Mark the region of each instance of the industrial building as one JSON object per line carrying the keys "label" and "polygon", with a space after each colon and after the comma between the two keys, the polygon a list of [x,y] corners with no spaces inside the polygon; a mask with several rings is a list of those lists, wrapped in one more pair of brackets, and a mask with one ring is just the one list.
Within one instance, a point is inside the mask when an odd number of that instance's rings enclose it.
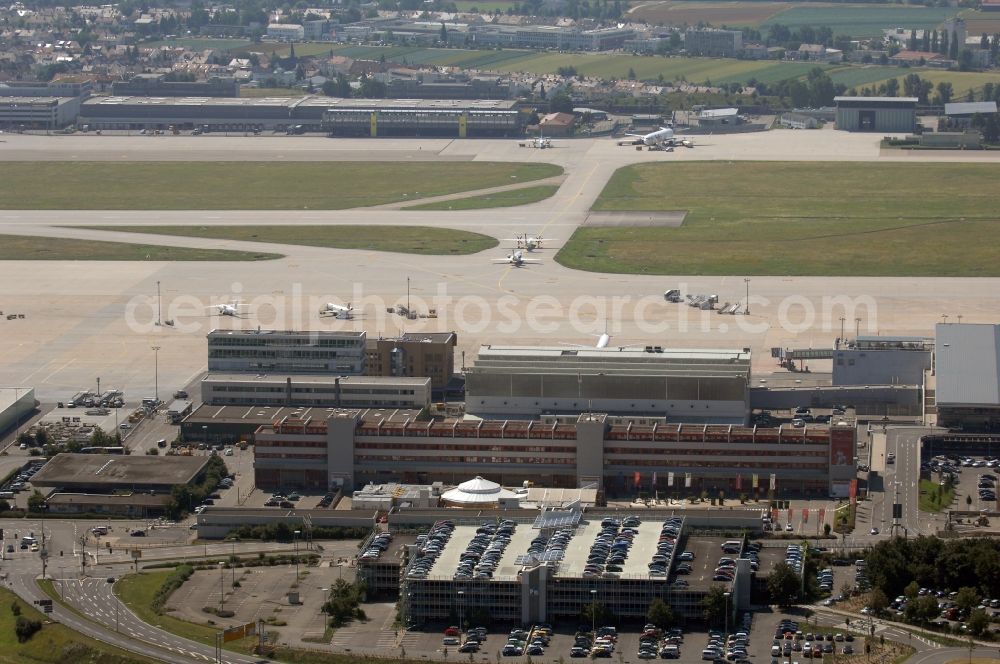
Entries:
{"label": "industrial building", "polygon": [[204,404],[215,406],[292,406],[323,408],[402,408],[420,410],[429,407],[431,402],[431,379],[426,377],[334,376],[322,375],[277,375],[242,373],[226,374],[210,373],[201,380],[201,393]]}
{"label": "industrial building", "polygon": [[24,387],[16,388],[0,388],[0,436],[10,431],[16,429],[18,422],[26,421],[38,406],[38,403],[35,398],[34,388]]}
{"label": "industrial building", "polygon": [[49,81],[27,80],[17,80],[0,82],[0,97],[27,97],[31,98],[46,97],[85,97],[90,95],[94,87],[90,80],[78,81]]}
{"label": "industrial building", "polygon": [[303,41],[305,37],[305,29],[303,25],[297,24],[276,24],[272,23],[267,26],[266,37],[270,39],[289,42],[298,41]]}
{"label": "industrial building", "polygon": [[651,415],[689,423],[705,422],[743,424],[749,415],[750,350],[706,349],[672,349],[653,346],[643,348],[569,349],[562,347],[527,347],[488,345],[481,348],[474,365],[466,369],[466,411],[481,417],[514,418],[532,418],[547,414],[579,413],[587,409],[617,415]]}
{"label": "industrial building", "polygon": [[367,338],[365,345],[365,358],[364,373],[369,376],[415,377],[430,377],[434,398],[444,398],[455,378],[454,354],[458,336],[453,331],[443,333],[422,333],[391,337]]}
{"label": "industrial building", "polygon": [[705,28],[689,28],[684,34],[684,41],[685,49],[689,55],[720,57],[736,57],[743,49],[743,33],[739,31]]}
{"label": "industrial building", "polygon": [[610,27],[585,30],[560,26],[543,25],[520,26],[488,24],[484,25],[470,26],[467,37],[468,44],[476,46],[492,46],[515,48],[553,49],[575,51],[600,51],[621,48],[625,42],[635,36],[635,31],[629,28]]}
{"label": "industrial building", "polygon": [[378,99],[347,99],[319,96],[248,98],[110,96],[88,99],[81,104],[78,122],[96,129],[167,129],[171,126],[187,129],[199,128],[211,132],[244,132],[256,130],[277,130],[325,131],[333,135],[372,136],[400,135],[497,136],[514,136],[522,133],[527,114],[518,110],[516,101],[490,100]]}
{"label": "industrial building", "polygon": [[271,374],[318,374],[359,375],[364,372],[366,337],[364,332],[322,330],[312,331],[248,330],[226,330],[214,329],[208,333],[208,371],[221,373],[248,372]]}
{"label": "industrial building", "polygon": [[854,422],[845,419],[832,425],[784,426],[772,429],[726,425],[676,424],[661,418],[613,417],[599,413],[528,420],[426,420],[414,411],[330,410],[276,418],[254,432],[256,485],[262,488],[327,488],[341,485],[346,491],[369,483],[456,484],[476,474],[490,477],[504,486],[516,486],[526,481],[554,488],[598,485],[610,495],[629,495],[638,490],[683,496],[708,491],[763,496],[773,491],[809,495],[843,495],[855,473],[856,436]]}
{"label": "industrial building", "polygon": [[239,97],[239,87],[234,77],[224,76],[213,76],[203,81],[170,81],[165,74],[154,74],[137,74],[126,81],[117,81],[112,84],[112,94],[117,96],[162,97]]}
{"label": "industrial building", "polygon": [[81,101],[79,97],[11,97],[0,97],[0,127],[7,129],[15,128],[56,130],[70,125],[76,121]]}
{"label": "industrial building", "polygon": [[832,381],[833,386],[848,386],[923,385],[925,381],[925,372],[930,371],[933,363],[933,340],[921,337],[877,336],[859,336],[855,341],[838,346],[833,352]]}
{"label": "industrial building", "polygon": [[196,483],[209,460],[207,456],[195,457],[173,456],[165,457],[140,455],[90,454],[61,453],[52,458],[31,479],[32,484],[39,487],[49,487],[72,491],[96,493],[111,493],[124,490],[140,492],[170,492],[175,485]]}
{"label": "industrial building", "polygon": [[857,97],[839,96],[834,99],[836,106],[836,128],[840,130],[894,133],[913,132],[916,122],[916,107],[918,99],[914,97]]}
{"label": "industrial building", "polygon": [[1000,325],[982,324],[937,324],[936,329],[935,361],[936,365],[936,388],[934,392],[938,425],[951,428],[961,428],[974,431],[995,430],[1000,426]]}
{"label": "industrial building", "polygon": [[955,128],[969,128],[973,117],[977,115],[988,115],[997,113],[998,109],[996,101],[967,102],[955,102],[944,104],[944,110],[949,126]]}
{"label": "industrial building", "polygon": [[[586,520],[580,511],[552,511],[539,514],[533,520],[504,518],[501,522],[459,517],[439,521],[424,535],[419,536],[403,571],[399,608],[409,625],[454,618],[463,614],[476,623],[485,614],[496,620],[525,624],[577,618],[588,604],[601,604],[620,619],[644,619],[653,600],[662,599],[683,619],[701,620],[704,598],[713,587],[719,586],[731,594],[731,611],[749,608],[754,571],[750,559],[744,557],[745,537],[733,538],[733,547],[719,551],[724,538],[699,535],[683,517],[650,515],[637,516],[588,514]],[[737,561],[732,580],[715,580],[709,575],[691,575],[678,582],[672,572],[660,572],[656,560],[666,550],[665,568],[670,571],[683,550],[691,554],[697,563],[727,554]],[[617,571],[596,572],[588,557],[594,542],[616,532],[614,548],[624,560],[619,564],[606,566]],[[485,563],[489,573],[467,572],[480,557],[474,554],[483,542],[499,554],[499,560]],[[733,519],[732,532],[739,532],[738,519]],[[760,561],[770,565],[772,555]],[[666,541],[671,544],[665,550],[660,543]]]}

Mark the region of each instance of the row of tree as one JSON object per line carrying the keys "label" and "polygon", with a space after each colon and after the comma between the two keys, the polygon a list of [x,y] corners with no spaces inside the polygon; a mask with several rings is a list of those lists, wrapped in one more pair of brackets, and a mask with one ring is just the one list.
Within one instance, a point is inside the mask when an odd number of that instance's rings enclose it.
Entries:
{"label": "row of tree", "polygon": [[176,485],[172,488],[171,495],[165,510],[168,517],[175,520],[180,519],[185,513],[189,512],[199,505],[217,489],[222,479],[228,475],[228,470],[222,457],[218,455],[211,455],[201,480],[196,484],[192,485],[186,484]]}

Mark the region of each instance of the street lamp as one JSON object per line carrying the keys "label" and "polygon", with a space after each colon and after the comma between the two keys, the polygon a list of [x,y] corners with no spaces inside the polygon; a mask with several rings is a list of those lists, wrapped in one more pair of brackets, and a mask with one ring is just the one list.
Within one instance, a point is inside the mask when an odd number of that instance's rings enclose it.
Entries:
{"label": "street lamp", "polygon": [[728,642],[729,630],[728,626],[729,620],[729,606],[731,594],[730,592],[724,592],[725,602],[725,642],[728,648]]}
{"label": "street lamp", "polygon": [[302,532],[300,530],[296,530],[293,532],[294,554],[296,574],[296,583],[299,579],[298,556],[298,538]]}
{"label": "street lamp", "polygon": [[152,346],[151,348],[154,352],[154,395],[156,406],[160,405],[159,404],[158,391],[158,352],[161,347],[159,346]]}
{"label": "street lamp", "polygon": [[462,635],[464,632],[464,591],[460,590],[456,593],[459,599],[459,640],[462,641]]}
{"label": "street lamp", "polygon": [[224,575],[225,561],[219,561],[218,564],[220,571],[220,611],[224,609]]}
{"label": "street lamp", "polygon": [[746,285],[746,296],[745,315],[750,315],[749,300],[749,290],[750,278],[743,278]]}
{"label": "street lamp", "polygon": [[597,589],[591,589],[590,591],[592,602],[591,601],[592,625],[592,634],[596,634],[596,601]]}

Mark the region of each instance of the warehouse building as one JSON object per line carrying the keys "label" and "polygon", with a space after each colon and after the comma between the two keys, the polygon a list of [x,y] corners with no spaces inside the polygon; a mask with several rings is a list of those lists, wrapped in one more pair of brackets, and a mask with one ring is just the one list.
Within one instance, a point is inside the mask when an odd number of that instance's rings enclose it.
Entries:
{"label": "warehouse building", "polygon": [[364,332],[322,330],[314,331],[250,330],[216,330],[208,333],[208,371],[221,373],[248,372],[270,374],[318,374],[359,375],[364,372],[366,337]]}
{"label": "warehouse building", "polygon": [[178,97],[239,97],[239,88],[234,77],[227,77],[213,76],[203,81],[174,81],[168,80],[166,74],[137,74],[126,81],[117,81],[112,84],[112,94],[117,96]]}
{"label": "warehouse building", "polygon": [[275,375],[240,373],[230,374],[210,373],[201,380],[201,393],[204,404],[215,406],[296,406],[322,408],[402,408],[420,410],[429,407],[431,402],[431,378],[422,377],[337,376],[315,375]]}
{"label": "warehouse building", "polygon": [[468,44],[482,46],[495,46],[511,48],[522,48],[599,51],[621,48],[625,42],[635,36],[635,31],[629,28],[612,27],[587,30],[551,25],[535,25],[523,26],[486,24],[470,26],[468,33]]}
{"label": "warehouse building", "polygon": [[997,113],[998,109],[996,101],[992,101],[969,102],[955,102],[944,104],[944,110],[949,126],[955,128],[970,128],[974,116],[981,115],[989,115]]}
{"label": "warehouse building", "polygon": [[97,129],[136,130],[140,129],[197,128],[209,132],[244,132],[258,130],[326,132],[336,136],[439,135],[460,137],[471,136],[514,136],[522,133],[527,114],[518,111],[516,101],[494,100],[372,99],[346,99],[318,96],[249,98],[109,96],[89,99],[81,104],[79,121]]}
{"label": "warehouse building", "polygon": [[76,122],[81,102],[80,97],[12,97],[0,97],[0,127],[7,129],[42,129],[51,130],[63,128]]}
{"label": "warehouse building", "polygon": [[750,350],[688,349],[679,350],[652,346],[643,348],[569,349],[562,347],[525,347],[489,345],[481,348],[474,365],[466,370],[466,412],[482,417],[531,418],[546,414],[578,413],[587,409],[616,415],[635,414],[658,416],[689,423],[705,422],[743,424],[749,416]]}
{"label": "warehouse building", "polygon": [[892,133],[913,132],[915,125],[917,98],[913,97],[855,97],[839,96],[834,99],[836,106],[836,128],[840,130]]}
{"label": "warehouse building", "polygon": [[613,417],[599,413],[528,420],[425,420],[416,411],[330,410],[277,418],[254,432],[256,485],[262,488],[292,487],[325,489],[342,485],[347,491],[369,483],[458,484],[473,475],[489,476],[506,487],[529,482],[555,488],[599,485],[610,495],[627,495],[639,490],[684,496],[705,492],[764,496],[771,492],[825,496],[841,492],[854,477],[856,436],[853,422],[770,429],[725,425],[675,424],[660,418]]}
{"label": "warehouse building", "polygon": [[1000,325],[982,324],[937,324],[936,329],[935,361],[936,365],[936,389],[934,393],[938,425],[951,428],[961,428],[972,431],[995,430],[1000,428]]}

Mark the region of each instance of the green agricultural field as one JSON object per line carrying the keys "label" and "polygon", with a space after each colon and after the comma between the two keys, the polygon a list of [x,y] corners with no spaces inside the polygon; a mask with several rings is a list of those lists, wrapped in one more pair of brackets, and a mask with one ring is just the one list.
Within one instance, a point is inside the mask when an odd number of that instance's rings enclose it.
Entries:
{"label": "green agricultural field", "polygon": [[192,248],[91,240],[12,235],[0,235],[0,260],[62,260],[95,261],[246,261],[269,260],[283,258],[280,254]]}
{"label": "green agricultural field", "polygon": [[419,199],[542,179],[561,174],[563,168],[549,164],[466,162],[148,162],[117,163],[99,162],[10,162],[0,183],[0,209],[216,210],[233,209],[343,209]]}
{"label": "green agricultural field", "polygon": [[431,255],[463,255],[477,253],[497,246],[497,239],[473,232],[442,228],[407,226],[300,225],[277,225],[263,226],[96,226],[86,227],[96,230],[256,242],[322,247]]}
{"label": "green agricultural field", "polygon": [[682,227],[582,227],[558,254],[557,261],[571,268],[602,272],[689,275],[948,276],[1000,276],[995,247],[1000,243],[1000,212],[995,205],[995,183],[1000,175],[1000,164],[913,164],[749,162],[693,162],[634,165],[617,171],[595,204],[595,209],[614,211],[685,210],[689,213]]}
{"label": "green agricultural field", "polygon": [[555,185],[538,185],[540,186],[514,189],[472,197],[455,199],[417,205],[403,208],[407,210],[462,210],[507,207],[518,206],[538,202],[548,198],[555,194],[559,187]]}
{"label": "green agricultural field", "polygon": [[771,24],[780,24],[794,29],[803,26],[819,27],[824,26],[830,27],[834,34],[846,34],[856,38],[880,36],[883,29],[900,26],[910,29],[935,29],[946,19],[957,14],[957,9],[946,7],[928,7],[913,4],[906,5],[865,4],[853,5],[841,4],[827,5],[806,2],[794,6],[771,17],[760,26],[763,31]]}

